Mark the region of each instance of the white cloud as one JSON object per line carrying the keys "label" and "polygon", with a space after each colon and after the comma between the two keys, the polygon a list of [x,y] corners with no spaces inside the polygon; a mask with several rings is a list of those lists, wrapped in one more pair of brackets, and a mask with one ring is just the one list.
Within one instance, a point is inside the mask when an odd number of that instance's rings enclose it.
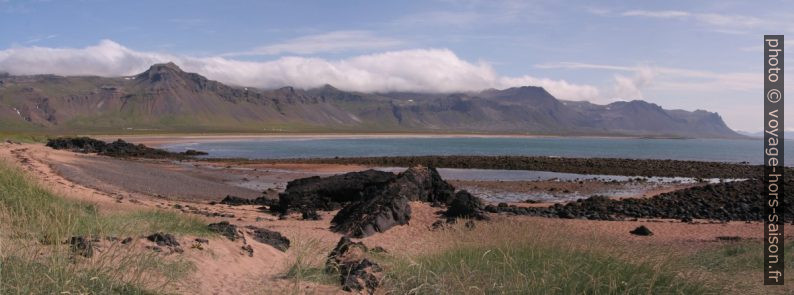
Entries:
{"label": "white cloud", "polygon": [[683,11],[668,10],[660,11],[635,10],[634,10],[624,12],[622,15],[625,16],[636,16],[658,18],[676,18],[687,17],[691,15],[690,13]]}
{"label": "white cloud", "polygon": [[57,35],[53,34],[49,34],[51,35],[35,37],[24,42],[27,44],[31,44],[40,42],[46,40],[52,39],[57,37]]}
{"label": "white cloud", "polygon": [[418,27],[437,26],[468,27],[496,24],[508,24],[520,22],[537,22],[548,13],[541,3],[535,1],[513,0],[451,0],[445,1],[448,5],[443,9],[420,12],[406,15],[393,21],[392,25]]}
{"label": "white cloud", "polygon": [[622,75],[615,75],[615,83],[613,95],[616,99],[623,99],[627,100],[640,99],[644,99],[642,89],[650,85],[653,81],[655,73],[650,68],[644,67],[636,69],[634,77],[629,77]]}
{"label": "white cloud", "polygon": [[226,56],[274,55],[285,54],[311,54],[325,52],[339,52],[355,50],[366,50],[390,48],[401,45],[403,43],[399,40],[389,38],[379,37],[368,31],[357,31],[336,31],[320,34],[300,37],[280,43],[263,46],[248,51],[223,54]]}
{"label": "white cloud", "polygon": [[513,77],[499,75],[489,64],[482,62],[473,63],[461,59],[452,51],[444,49],[419,49],[392,51],[337,60],[305,57],[287,57],[261,62],[236,60],[224,57],[208,57],[202,58],[168,54],[136,51],[109,40],[103,40],[97,45],[78,49],[66,48],[28,47],[0,50],[0,71],[15,74],[42,74],[120,76],[132,75],[144,71],[152,64],[173,61],[186,71],[199,73],[215,80],[236,85],[267,88],[290,86],[301,88],[319,87],[327,83],[346,90],[373,92],[402,91],[450,92],[461,91],[475,91],[490,88],[502,88],[531,85],[544,87],[557,98],[579,100],[596,98],[599,94],[597,88],[587,85],[579,85],[560,80],[553,80],[529,76]]}
{"label": "white cloud", "polygon": [[731,34],[746,33],[748,29],[759,28],[765,28],[774,27],[777,22],[763,19],[757,17],[740,15],[733,15],[714,13],[702,13],[674,10],[632,10],[621,13],[622,16],[640,17],[664,19],[692,20],[699,23],[717,28],[714,31]]}
{"label": "white cloud", "polygon": [[642,90],[651,88],[659,90],[682,91],[699,91],[708,92],[716,89],[736,91],[754,91],[763,85],[758,83],[758,74],[747,72],[717,72],[679,68],[644,65],[640,66],[629,66],[594,64],[570,62],[560,62],[535,65],[539,68],[552,69],[576,69],[603,70],[630,73],[634,77],[629,77],[619,74],[615,75],[614,96],[622,99],[643,98]]}

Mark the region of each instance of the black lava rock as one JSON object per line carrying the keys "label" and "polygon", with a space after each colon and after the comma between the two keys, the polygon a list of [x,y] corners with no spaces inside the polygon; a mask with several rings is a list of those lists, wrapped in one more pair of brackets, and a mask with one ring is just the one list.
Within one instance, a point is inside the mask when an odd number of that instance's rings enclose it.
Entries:
{"label": "black lava rock", "polygon": [[209,224],[208,227],[209,229],[222,235],[228,238],[229,240],[234,241],[242,237],[238,232],[236,225],[231,224],[227,221],[221,221],[221,222]]}
{"label": "black lava rock", "polygon": [[261,243],[268,244],[281,251],[284,252],[290,247],[290,240],[283,236],[281,233],[262,228],[252,227],[254,226],[248,226],[247,228],[253,230],[249,232],[249,233],[253,239]]}
{"label": "black lava rock", "polygon": [[348,205],[338,212],[331,222],[333,231],[348,234],[354,237],[364,237],[369,236],[378,232],[383,232],[394,226],[407,224],[411,216],[411,208],[408,199],[401,195],[397,195],[396,191],[392,191],[373,188],[367,192],[364,200],[352,203]]}
{"label": "black lava rock", "polygon": [[147,235],[147,239],[152,242],[155,242],[158,246],[162,246],[179,247],[180,245],[176,238],[172,235],[167,233],[159,232],[158,232],[148,236]]}
{"label": "black lava rock", "polygon": [[461,190],[456,193],[447,210],[444,214],[447,218],[453,219],[458,218],[471,218],[481,220],[486,220],[488,219],[487,215],[483,209],[483,203],[479,198],[472,195],[465,190]]}
{"label": "black lava rock", "polygon": [[366,258],[368,250],[366,246],[360,242],[353,242],[347,237],[342,237],[335,248],[331,252],[326,263],[326,272],[331,273],[338,273],[340,277],[340,283],[345,291],[358,291],[373,294],[380,283],[382,276],[383,269],[376,263]]}
{"label": "black lava rock", "polygon": [[643,225],[642,225],[629,232],[634,235],[645,236],[650,236],[654,234],[648,229],[648,228]]}
{"label": "black lava rock", "polygon": [[180,153],[175,153],[160,149],[151,148],[141,144],[132,144],[120,139],[110,143],[87,137],[58,137],[60,138],[49,139],[46,145],[54,149],[64,149],[82,153],[95,153],[108,156],[126,158],[132,157],[147,158],[187,158],[192,156],[199,155],[204,152],[195,151]]}

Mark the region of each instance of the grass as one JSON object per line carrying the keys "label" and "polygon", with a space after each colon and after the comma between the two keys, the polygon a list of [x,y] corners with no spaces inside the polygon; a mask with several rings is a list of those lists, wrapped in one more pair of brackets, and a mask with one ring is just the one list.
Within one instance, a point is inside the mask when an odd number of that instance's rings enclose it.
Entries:
{"label": "grass", "polygon": [[449,250],[439,254],[424,256],[410,263],[406,261],[393,265],[387,280],[392,292],[399,294],[413,293],[480,294],[508,294],[517,293],[540,294],[706,294],[714,291],[677,277],[674,272],[666,271],[663,266],[644,264],[634,264],[615,258],[594,253],[556,248],[546,248],[529,245],[501,245],[492,247],[462,247]]}
{"label": "grass", "polygon": [[27,143],[41,143],[45,142],[49,136],[47,135],[35,133],[24,133],[8,132],[4,132],[0,131],[0,142],[4,142],[8,140],[16,142]]}
{"label": "grass", "polygon": [[507,218],[478,223],[471,231],[461,223],[436,233],[428,240],[411,242],[432,250],[426,245],[437,245],[436,249],[429,252],[410,251],[406,252],[393,251],[382,256],[373,256],[386,270],[382,288],[389,294],[721,294],[721,286],[703,280],[689,269],[682,269],[670,259],[678,252],[668,247],[620,241],[602,235],[575,230],[564,224],[543,223]]}
{"label": "grass", "polygon": [[326,249],[319,240],[311,239],[292,240],[291,252],[292,258],[289,263],[287,272],[283,276],[293,282],[293,291],[297,294],[304,292],[301,287],[303,282],[310,282],[328,285],[335,285],[339,283],[339,279],[338,273],[330,273],[325,271],[325,262],[330,249]]}
{"label": "grass", "polygon": [[152,252],[140,253],[116,242],[110,242],[101,252],[90,259],[72,255],[66,242],[72,236],[96,237],[142,235],[158,231],[203,236],[211,235],[202,219],[182,216],[176,213],[163,211],[138,211],[125,213],[103,214],[95,205],[66,199],[56,195],[40,186],[25,174],[9,164],[0,161],[0,294],[50,294],[55,293],[88,294],[149,294],[177,280],[193,270],[192,264],[183,261],[163,258]]}
{"label": "grass", "polygon": [[[765,266],[762,254],[763,240],[742,240],[740,241],[725,241],[683,257],[679,261],[683,268],[699,269],[705,273],[709,274],[706,279],[742,294],[794,294],[794,279],[789,276],[785,278],[785,286],[761,286],[762,275],[760,271]],[[794,261],[794,240],[787,238],[785,245],[785,262]],[[794,265],[786,262],[786,272],[794,271]]]}
{"label": "grass", "polygon": [[[703,268],[709,271],[724,273],[740,273],[749,270],[755,270],[762,269],[764,265],[763,255],[759,255],[763,246],[763,242],[758,240],[743,240],[745,241],[728,242],[724,242],[712,248],[702,250],[687,258],[690,263]],[[787,239],[785,245],[785,261],[794,261],[794,241]],[[787,270],[794,269],[793,265],[789,263],[785,265]]]}
{"label": "grass", "polygon": [[203,220],[193,217],[182,216],[175,212],[151,210],[109,215],[100,213],[95,205],[66,199],[58,196],[36,184],[20,171],[6,164],[0,162],[0,203],[7,213],[15,218],[10,218],[9,223],[22,234],[39,241],[53,243],[77,235],[131,235],[151,233],[157,231],[164,231],[172,233],[205,236],[212,235]]}

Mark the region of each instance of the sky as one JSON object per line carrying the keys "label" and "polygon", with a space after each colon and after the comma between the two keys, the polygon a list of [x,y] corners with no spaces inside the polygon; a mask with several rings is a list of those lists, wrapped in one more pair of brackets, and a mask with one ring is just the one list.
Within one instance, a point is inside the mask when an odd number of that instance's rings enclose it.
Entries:
{"label": "sky", "polygon": [[15,74],[42,74],[124,76],[140,73],[154,63],[173,61],[185,71],[195,72],[232,85],[266,88],[289,86],[309,88],[330,84],[344,90],[375,92],[402,91],[444,92],[469,91],[530,85],[541,86],[560,99],[589,101],[600,104],[623,100],[641,99],[672,109],[717,111],[732,129],[755,132],[763,128],[763,34],[794,34],[794,1],[509,1],[489,0],[371,1],[56,1],[28,1],[0,0],[0,72]]}

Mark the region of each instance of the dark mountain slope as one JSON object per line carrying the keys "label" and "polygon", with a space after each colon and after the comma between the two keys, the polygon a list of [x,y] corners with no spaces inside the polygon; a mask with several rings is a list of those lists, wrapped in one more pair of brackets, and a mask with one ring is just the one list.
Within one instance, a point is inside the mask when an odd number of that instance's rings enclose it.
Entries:
{"label": "dark mountain slope", "polygon": [[154,65],[146,71],[135,76],[114,78],[98,77],[64,77],[49,75],[23,76],[0,75],[0,130],[27,130],[34,129],[60,131],[111,132],[122,130],[200,131],[411,131],[524,133],[566,135],[613,135],[711,137],[742,137],[727,127],[718,114],[701,111],[664,110],[660,106],[641,101],[621,102],[603,105],[580,102],[559,101],[541,87],[521,87],[472,93],[433,94],[419,93],[363,93],[343,91],[328,85],[315,89],[303,90],[287,87],[270,90],[229,86],[194,73],[186,73],[173,63]]}

